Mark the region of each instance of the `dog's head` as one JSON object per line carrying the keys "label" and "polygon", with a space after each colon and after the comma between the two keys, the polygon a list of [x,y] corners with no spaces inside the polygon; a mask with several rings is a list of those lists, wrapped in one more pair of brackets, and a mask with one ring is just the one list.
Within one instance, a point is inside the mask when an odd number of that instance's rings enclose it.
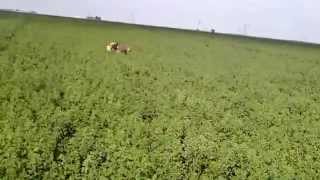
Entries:
{"label": "dog's head", "polygon": [[117,48],[119,44],[118,42],[114,41],[113,41],[109,44],[112,49],[117,49]]}
{"label": "dog's head", "polygon": [[106,49],[109,53],[112,49],[113,48],[109,45],[108,46],[107,44]]}

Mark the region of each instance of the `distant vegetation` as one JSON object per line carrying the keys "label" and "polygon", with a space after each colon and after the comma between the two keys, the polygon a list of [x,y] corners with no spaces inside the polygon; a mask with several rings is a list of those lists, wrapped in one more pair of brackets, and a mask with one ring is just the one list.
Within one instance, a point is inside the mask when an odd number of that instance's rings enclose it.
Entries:
{"label": "distant vegetation", "polygon": [[[135,26],[79,20],[75,21],[41,16],[0,13],[0,179],[205,179],[319,179],[320,159],[320,70],[320,47],[315,45],[292,44],[283,42],[258,40],[192,32],[150,28],[140,28]],[[114,54],[106,54],[104,47],[106,40],[116,40],[129,44],[134,51],[128,55]]]}

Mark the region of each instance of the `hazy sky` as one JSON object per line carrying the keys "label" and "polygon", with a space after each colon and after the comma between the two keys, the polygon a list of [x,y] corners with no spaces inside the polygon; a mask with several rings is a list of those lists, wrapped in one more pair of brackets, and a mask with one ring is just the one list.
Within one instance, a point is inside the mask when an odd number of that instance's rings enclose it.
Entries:
{"label": "hazy sky", "polygon": [[199,28],[203,30],[209,30],[212,28],[219,32],[243,34],[266,37],[295,40],[314,42],[320,43],[320,0],[223,0],[0,0],[0,8],[4,8],[30,10],[34,10],[41,13],[68,16],[76,16],[80,17],[100,15],[105,20],[129,22],[133,22],[139,24],[144,24],[175,27],[193,29]]}

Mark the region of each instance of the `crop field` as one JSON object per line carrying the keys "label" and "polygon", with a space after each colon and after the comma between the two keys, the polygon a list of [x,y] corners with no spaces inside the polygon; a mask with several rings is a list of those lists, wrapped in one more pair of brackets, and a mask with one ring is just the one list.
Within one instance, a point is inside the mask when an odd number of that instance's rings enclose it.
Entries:
{"label": "crop field", "polygon": [[[268,40],[159,28],[143,27],[113,23],[78,20],[54,17],[16,14],[0,12],[0,179],[265,179],[320,179],[320,46],[315,45]],[[107,40],[116,40],[128,44],[133,51],[127,55],[122,54],[106,53],[104,44]]]}

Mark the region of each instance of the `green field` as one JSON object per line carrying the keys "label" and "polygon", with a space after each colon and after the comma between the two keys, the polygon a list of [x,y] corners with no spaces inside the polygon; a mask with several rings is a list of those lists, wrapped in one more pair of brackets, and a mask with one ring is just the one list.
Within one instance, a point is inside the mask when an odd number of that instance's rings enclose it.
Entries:
{"label": "green field", "polygon": [[[0,12],[0,179],[271,179],[320,179],[320,46],[240,37],[224,35],[146,27],[52,17],[26,15]],[[133,52],[127,55],[105,53],[104,43],[108,40],[116,40],[129,44]]]}

